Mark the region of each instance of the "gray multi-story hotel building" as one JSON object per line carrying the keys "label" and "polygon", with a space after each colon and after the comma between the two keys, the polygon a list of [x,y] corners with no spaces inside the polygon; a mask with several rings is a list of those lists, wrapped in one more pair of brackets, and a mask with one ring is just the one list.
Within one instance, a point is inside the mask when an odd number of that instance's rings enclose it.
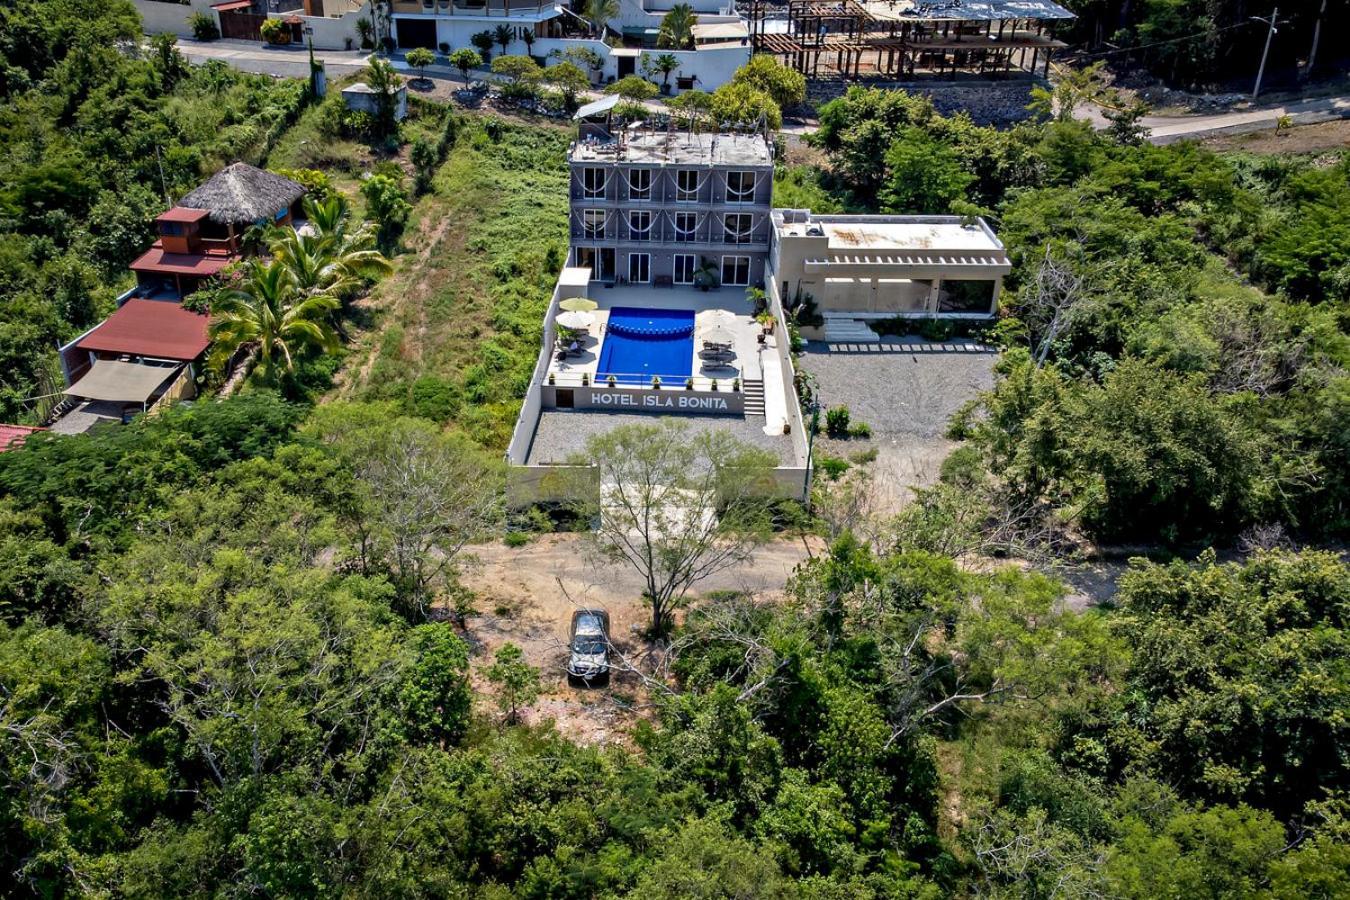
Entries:
{"label": "gray multi-story hotel building", "polygon": [[659,130],[610,131],[608,127],[582,121],[579,136],[569,152],[571,266],[591,268],[593,280],[612,284],[699,285],[715,273],[715,283],[730,286],[762,285],[772,226],[770,219],[773,168],[772,147],[762,134],[706,134]]}

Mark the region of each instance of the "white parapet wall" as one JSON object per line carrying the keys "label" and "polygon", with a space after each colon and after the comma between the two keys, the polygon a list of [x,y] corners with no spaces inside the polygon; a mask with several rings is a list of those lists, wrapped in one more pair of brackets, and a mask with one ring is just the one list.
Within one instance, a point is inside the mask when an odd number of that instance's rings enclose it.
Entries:
{"label": "white parapet wall", "polygon": [[[710,92],[730,81],[735,72],[749,62],[753,49],[748,45],[724,45],[688,51],[676,51],[657,49],[643,49],[635,62],[637,75],[643,73],[643,59],[669,53],[679,60],[680,65],[672,74],[669,82],[672,95],[679,93],[677,86],[679,78],[694,78],[694,89]],[[562,60],[551,55],[555,49],[561,54],[573,47],[586,47],[598,53],[603,61],[599,79],[602,83],[616,80],[618,76],[617,58],[601,40],[570,39],[538,39],[532,49],[533,55],[545,57],[547,65],[551,65]],[[523,52],[523,48],[513,48],[513,52]]]}
{"label": "white parapet wall", "polygon": [[[189,20],[195,13],[200,12],[213,18],[219,27],[219,12],[213,8],[213,3],[220,0],[189,0],[185,3],[156,0],[132,0],[143,22],[143,31],[147,34],[171,33],[183,38],[192,38],[193,34]],[[322,50],[342,50],[359,48],[359,34],[356,23],[361,17],[369,18],[369,4],[365,3],[340,15],[330,16],[300,16],[304,26],[311,29],[314,48]]]}

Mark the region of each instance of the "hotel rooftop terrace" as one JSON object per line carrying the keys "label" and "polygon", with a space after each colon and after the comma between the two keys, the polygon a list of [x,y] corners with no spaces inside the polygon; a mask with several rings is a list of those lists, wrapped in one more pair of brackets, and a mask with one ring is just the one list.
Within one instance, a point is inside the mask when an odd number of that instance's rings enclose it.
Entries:
{"label": "hotel rooftop terrace", "polygon": [[615,139],[580,140],[573,145],[571,157],[573,162],[614,162],[689,165],[732,165],[766,166],[772,163],[770,147],[760,134],[702,134],[677,131],[655,131],[643,129],[630,131]]}

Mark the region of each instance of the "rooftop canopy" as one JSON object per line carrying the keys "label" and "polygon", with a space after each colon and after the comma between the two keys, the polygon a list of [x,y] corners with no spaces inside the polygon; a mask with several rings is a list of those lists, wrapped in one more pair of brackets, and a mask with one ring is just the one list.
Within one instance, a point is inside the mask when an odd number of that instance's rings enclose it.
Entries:
{"label": "rooftop canopy", "polygon": [[242,162],[237,162],[223,169],[184,197],[178,206],[207,210],[212,221],[224,225],[248,225],[261,220],[271,220],[276,214],[292,205],[305,193],[305,188],[296,182],[282,176],[267,172]]}
{"label": "rooftop canopy", "polygon": [[1054,20],[1075,18],[1075,14],[1051,0],[873,0],[864,3],[867,12],[880,19],[944,21]]}
{"label": "rooftop canopy", "polygon": [[179,366],[171,367],[148,365],[108,360],[100,360],[95,362],[89,371],[65,391],[67,395],[84,399],[126,403],[144,403],[152,397],[161,386],[181,370]]}
{"label": "rooftop canopy", "polygon": [[78,342],[77,347],[89,351],[117,353],[155,358],[187,361],[195,359],[205,350],[209,343],[207,332],[209,317],[185,309],[175,302],[140,299],[130,299],[101,324]]}
{"label": "rooftop canopy", "polygon": [[605,114],[612,110],[621,100],[619,95],[613,94],[584,105],[579,108],[573,116],[573,120],[580,120]]}

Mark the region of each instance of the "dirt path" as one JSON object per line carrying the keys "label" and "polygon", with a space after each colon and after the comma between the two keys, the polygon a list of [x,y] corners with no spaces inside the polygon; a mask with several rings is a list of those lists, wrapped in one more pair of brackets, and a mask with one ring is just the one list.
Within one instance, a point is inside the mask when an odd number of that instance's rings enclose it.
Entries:
{"label": "dirt path", "polygon": [[[477,560],[462,580],[474,594],[477,613],[467,618],[467,634],[480,648],[473,661],[476,672],[489,665],[496,650],[509,641],[521,647],[528,662],[541,670],[543,689],[540,699],[525,714],[526,721],[554,720],[562,732],[583,743],[602,744],[625,741],[635,719],[652,714],[649,699],[638,676],[617,673],[608,687],[591,689],[569,686],[565,674],[567,632],[572,611],[579,606],[600,606],[610,612],[612,639],[620,651],[631,658],[641,657],[647,647],[639,634],[648,622],[648,608],[641,602],[642,580],[633,570],[598,563],[586,554],[584,536],[566,534],[542,536],[517,549],[494,543],[473,548]],[[762,546],[745,564],[718,574],[696,586],[695,597],[717,590],[745,590],[769,598],[779,597],[794,568],[808,556],[802,542],[781,540]],[[490,691],[479,679],[479,688]]]}

